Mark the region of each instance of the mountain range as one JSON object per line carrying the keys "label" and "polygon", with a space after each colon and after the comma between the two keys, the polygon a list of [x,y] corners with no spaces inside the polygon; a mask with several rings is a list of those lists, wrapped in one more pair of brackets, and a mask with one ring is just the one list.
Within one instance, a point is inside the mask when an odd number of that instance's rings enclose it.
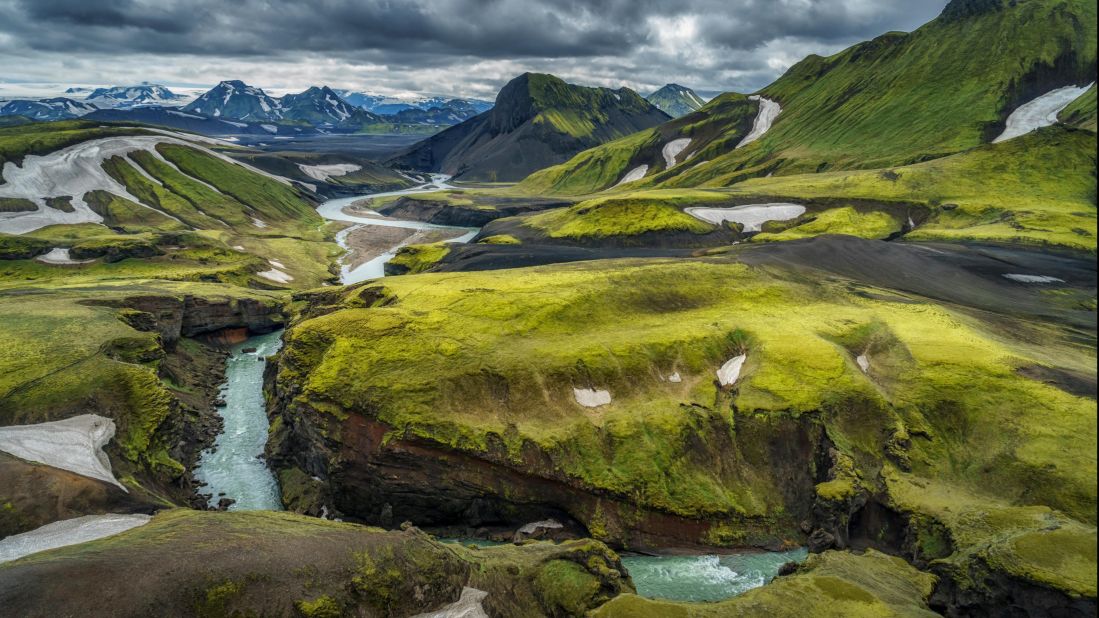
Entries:
{"label": "mountain range", "polygon": [[476,99],[450,98],[438,96],[392,97],[353,91],[336,91],[326,86],[311,87],[302,92],[275,97],[240,80],[227,80],[220,83],[192,100],[163,86],[147,83],[99,88],[67,88],[66,95],[88,94],[83,100],[61,97],[52,99],[7,101],[0,109],[0,116],[21,115],[36,120],[55,120],[72,119],[96,112],[92,119],[115,121],[146,122],[190,130],[202,128],[214,135],[265,131],[260,126],[291,125],[294,133],[334,130],[345,132],[364,130],[378,132],[388,126],[423,127],[428,130],[456,124],[490,108],[492,103]]}

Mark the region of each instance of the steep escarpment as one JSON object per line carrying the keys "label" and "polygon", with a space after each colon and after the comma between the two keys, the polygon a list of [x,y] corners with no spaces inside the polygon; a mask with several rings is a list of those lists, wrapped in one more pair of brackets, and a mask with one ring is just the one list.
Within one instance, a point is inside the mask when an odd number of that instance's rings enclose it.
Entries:
{"label": "steep escarpment", "polygon": [[568,84],[551,75],[526,73],[512,80],[501,90],[492,109],[429,138],[393,158],[390,163],[411,169],[442,172],[466,180],[515,181],[538,169],[565,161],[580,151],[664,122],[669,117],[631,90],[582,87]]}

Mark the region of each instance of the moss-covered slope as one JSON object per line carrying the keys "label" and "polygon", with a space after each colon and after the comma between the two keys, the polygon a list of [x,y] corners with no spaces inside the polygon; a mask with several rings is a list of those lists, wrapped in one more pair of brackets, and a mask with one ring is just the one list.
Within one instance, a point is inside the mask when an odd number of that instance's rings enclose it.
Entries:
{"label": "moss-covered slope", "polygon": [[26,617],[65,614],[129,616],[191,616],[212,617],[250,615],[323,617],[358,616],[406,616],[439,609],[458,600],[465,585],[488,593],[481,604],[492,616],[579,616],[632,587],[616,554],[597,542],[540,543],[479,549],[442,544],[416,529],[393,532],[276,512],[210,513],[176,510],[161,513],[147,524],[110,538],[33,555],[0,567],[0,601],[8,612]]}
{"label": "moss-covered slope", "polygon": [[[1094,81],[1096,68],[1096,7],[1087,0],[996,0],[979,4],[978,10],[968,10],[969,0],[958,0],[947,7],[942,15],[912,33],[891,32],[826,58],[812,54],[758,94],[779,103],[783,109],[768,132],[751,145],[736,150],[739,140],[722,142],[695,156],[692,165],[678,165],[675,174],[648,176],[641,184],[686,187],[729,185],[745,178],[773,173],[801,173],[840,169],[868,169],[904,165],[956,153],[989,142],[1002,130],[1008,114],[1020,105],[1051,90],[1071,84],[1084,85]],[[523,183],[533,193],[579,194],[606,188],[632,168],[641,134],[580,154],[564,165],[539,172]],[[704,124],[718,122],[726,133],[736,132],[740,118],[718,119],[720,97],[688,117]],[[1095,104],[1092,92],[1068,111],[1070,123],[1086,126]],[[680,119],[658,127],[661,132],[685,119]]]}

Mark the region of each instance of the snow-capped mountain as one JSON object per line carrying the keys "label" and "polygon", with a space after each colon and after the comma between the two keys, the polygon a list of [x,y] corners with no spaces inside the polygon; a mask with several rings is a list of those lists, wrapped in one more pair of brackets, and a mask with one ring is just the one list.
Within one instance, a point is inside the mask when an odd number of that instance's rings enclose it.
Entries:
{"label": "snow-capped mountain", "polygon": [[188,97],[174,93],[166,87],[155,84],[144,83],[134,86],[118,86],[103,88],[97,88],[88,95],[85,100],[96,105],[101,108],[125,108],[150,105],[177,105],[183,103]]}
{"label": "snow-capped mountain", "polygon": [[407,110],[417,109],[427,111],[433,108],[451,108],[463,114],[467,109],[473,110],[475,115],[488,110],[493,106],[493,102],[477,99],[448,97],[437,95],[428,95],[412,94],[401,96],[377,95],[365,92],[348,90],[338,90],[339,95],[350,104],[379,115],[391,115]]}
{"label": "snow-capped mountain", "polygon": [[34,120],[47,121],[77,118],[98,109],[95,105],[62,97],[34,100],[14,100],[6,102],[0,109],[0,116],[20,115]]}
{"label": "snow-capped mountain", "polygon": [[300,93],[284,95],[280,100],[283,120],[306,122],[319,127],[339,127],[358,126],[381,121],[377,116],[367,111],[349,104],[328,86],[318,87],[313,86]]}
{"label": "snow-capped mountain", "polygon": [[279,100],[270,96],[261,89],[249,86],[239,80],[223,81],[184,107],[182,111],[248,121],[277,121],[283,118],[282,106]]}

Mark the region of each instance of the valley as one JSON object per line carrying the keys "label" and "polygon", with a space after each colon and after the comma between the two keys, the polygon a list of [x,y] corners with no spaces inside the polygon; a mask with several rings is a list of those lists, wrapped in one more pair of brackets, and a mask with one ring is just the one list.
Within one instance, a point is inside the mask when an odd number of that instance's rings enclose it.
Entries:
{"label": "valley", "polygon": [[1096,7],[1086,0],[952,0],[926,24],[797,60],[754,90],[702,96],[702,88],[598,86],[531,70],[501,78],[495,100],[319,85],[273,92],[233,79],[184,91],[146,83],[0,102],[0,607],[14,615],[395,617],[1090,616],[1097,608]]}

